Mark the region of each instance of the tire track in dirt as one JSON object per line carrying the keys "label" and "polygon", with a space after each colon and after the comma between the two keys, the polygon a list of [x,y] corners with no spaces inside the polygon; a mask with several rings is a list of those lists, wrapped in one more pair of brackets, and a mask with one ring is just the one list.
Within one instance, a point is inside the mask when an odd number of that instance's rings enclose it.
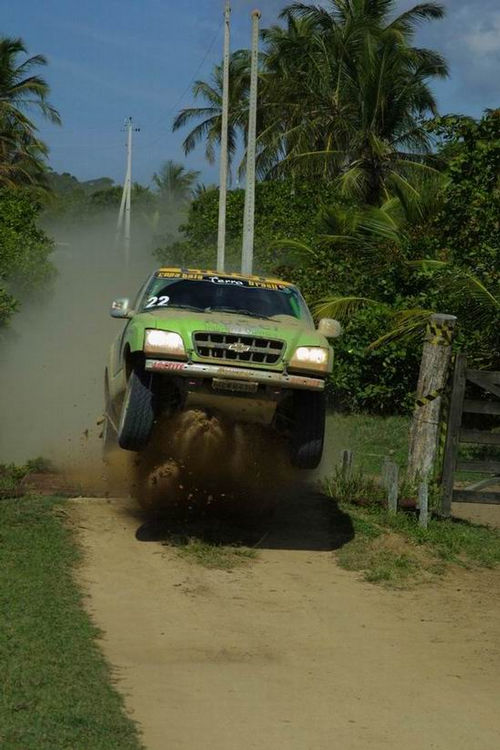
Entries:
{"label": "tire track in dirt", "polygon": [[496,750],[500,734],[499,695],[499,573],[454,573],[438,585],[426,585],[407,592],[388,591],[365,583],[336,566],[331,550],[349,536],[349,526],[339,514],[331,518],[323,498],[301,491],[289,502],[281,504],[254,563],[231,571],[202,569],[178,557],[176,551],[157,542],[143,543],[135,535],[145,519],[128,500],[72,500],[71,513],[85,553],[80,575],[91,615],[104,634],[101,645],[115,672],[129,712],[140,724],[147,750],[232,750],[236,748],[267,750],[389,749]]}

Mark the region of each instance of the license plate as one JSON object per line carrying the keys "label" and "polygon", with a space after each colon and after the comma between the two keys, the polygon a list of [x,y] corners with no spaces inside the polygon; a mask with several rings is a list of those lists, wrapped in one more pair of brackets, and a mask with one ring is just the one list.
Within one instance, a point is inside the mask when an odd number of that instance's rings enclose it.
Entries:
{"label": "license plate", "polygon": [[212,383],[212,388],[215,390],[250,393],[256,393],[258,389],[258,383],[250,381],[230,380],[218,378],[213,378]]}

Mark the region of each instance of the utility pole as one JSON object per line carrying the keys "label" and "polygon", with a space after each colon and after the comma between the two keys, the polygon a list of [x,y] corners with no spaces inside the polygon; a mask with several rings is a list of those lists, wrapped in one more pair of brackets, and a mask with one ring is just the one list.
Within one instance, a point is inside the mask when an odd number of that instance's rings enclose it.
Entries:
{"label": "utility pole", "polygon": [[226,206],[227,196],[228,164],[228,121],[229,99],[229,74],[230,52],[230,17],[231,13],[230,0],[226,0],[225,4],[224,19],[224,42],[222,120],[221,133],[220,162],[219,197],[219,208],[217,254],[217,272],[223,272],[225,263]]}
{"label": "utility pole", "polygon": [[132,177],[132,131],[139,132],[139,128],[133,128],[132,117],[128,117],[125,123],[127,131],[127,166],[118,219],[117,225],[116,236],[118,241],[122,231],[124,225],[123,239],[124,237],[124,255],[125,267],[129,268],[130,258],[131,197]]}
{"label": "utility pole", "polygon": [[128,132],[127,143],[127,171],[125,183],[126,192],[125,205],[125,217],[124,240],[125,266],[128,270],[130,261],[130,235],[131,213],[131,195],[132,173],[132,118],[129,116],[127,127]]}
{"label": "utility pole", "polygon": [[250,85],[249,119],[247,145],[246,182],[242,253],[242,273],[248,275],[252,273],[253,265],[255,196],[255,174],[256,140],[257,100],[258,66],[259,21],[261,16],[260,10],[253,10],[252,15],[251,78]]}
{"label": "utility pole", "polygon": [[127,177],[126,177],[122,192],[122,194],[120,206],[118,218],[116,230],[115,243],[117,246],[121,234],[123,223],[124,212],[126,195],[126,187]]}

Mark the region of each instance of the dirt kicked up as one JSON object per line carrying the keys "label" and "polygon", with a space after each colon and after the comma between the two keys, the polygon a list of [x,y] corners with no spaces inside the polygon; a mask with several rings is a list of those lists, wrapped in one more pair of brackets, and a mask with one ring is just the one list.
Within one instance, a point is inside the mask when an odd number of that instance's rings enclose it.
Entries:
{"label": "dirt kicked up", "polygon": [[122,491],[128,489],[143,509],[156,513],[179,511],[210,512],[211,509],[229,514],[262,513],[272,508],[278,497],[297,481],[298,472],[291,469],[286,454],[286,448],[272,435],[259,426],[233,424],[201,411],[194,410],[180,413],[172,418],[163,420],[157,424],[148,448],[140,454],[131,454],[119,451],[109,456],[109,488],[112,494],[117,485]]}

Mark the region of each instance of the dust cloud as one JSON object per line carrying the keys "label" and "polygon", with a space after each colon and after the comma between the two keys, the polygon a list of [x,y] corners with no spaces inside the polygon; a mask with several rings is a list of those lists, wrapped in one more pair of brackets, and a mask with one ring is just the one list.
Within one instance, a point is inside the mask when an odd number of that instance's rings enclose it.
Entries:
{"label": "dust cloud", "polygon": [[57,245],[52,259],[59,273],[50,292],[42,298],[24,301],[21,312],[15,315],[2,343],[0,423],[0,462],[21,462],[37,456],[46,457],[66,471],[81,472],[100,461],[100,429],[97,422],[103,410],[103,380],[105,364],[112,339],[123,329],[123,321],[110,319],[109,312],[111,300],[118,296],[133,296],[155,265],[149,237],[134,237],[129,272],[125,267],[122,249],[114,242],[116,215],[102,215],[99,219],[85,221],[78,227],[62,227],[53,231]]}
{"label": "dust cloud", "polygon": [[48,459],[85,494],[133,495],[146,510],[158,510],[166,507],[205,508],[219,506],[245,508],[245,504],[262,509],[293,476],[284,448],[277,437],[256,426],[229,423],[200,411],[185,412],[158,422],[149,448],[139,455],[117,449],[107,464],[103,463],[100,419],[103,411],[103,376],[111,341],[122,331],[124,323],[109,316],[110,300],[119,296],[134,297],[139,287],[155,266],[150,237],[137,238],[133,245],[129,272],[125,267],[122,249],[115,244],[115,215],[84,223],[80,229],[62,228],[55,232],[56,248],[53,259],[59,273],[50,294],[44,299],[25,302],[21,313],[15,316],[3,343],[0,385],[3,396],[0,406],[0,463],[21,463],[38,456]]}

